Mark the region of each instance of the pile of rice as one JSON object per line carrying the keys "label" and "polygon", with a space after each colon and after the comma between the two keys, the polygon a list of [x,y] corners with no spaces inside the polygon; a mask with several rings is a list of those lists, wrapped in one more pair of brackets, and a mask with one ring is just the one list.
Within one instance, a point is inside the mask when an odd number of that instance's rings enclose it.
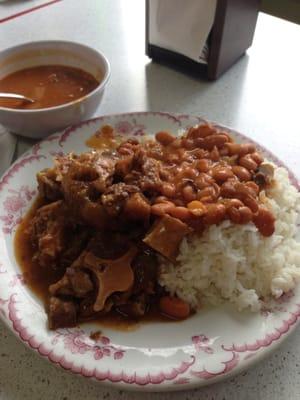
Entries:
{"label": "pile of rice", "polygon": [[213,225],[206,230],[202,236],[194,235],[183,240],[177,260],[179,264],[175,265],[169,263],[161,266],[160,282],[172,295],[176,295],[186,301],[195,309],[206,304],[219,304],[223,302],[231,302],[240,310],[248,308],[254,311],[259,311],[263,303],[272,297],[277,298],[294,288],[300,278],[300,242],[297,238],[297,223],[300,213],[300,194],[290,183],[287,170],[283,168],[275,168],[274,176],[275,184],[265,193],[261,191],[261,199],[276,218],[275,233],[269,237],[263,237],[258,231],[254,224],[236,225],[226,221],[217,226]]}

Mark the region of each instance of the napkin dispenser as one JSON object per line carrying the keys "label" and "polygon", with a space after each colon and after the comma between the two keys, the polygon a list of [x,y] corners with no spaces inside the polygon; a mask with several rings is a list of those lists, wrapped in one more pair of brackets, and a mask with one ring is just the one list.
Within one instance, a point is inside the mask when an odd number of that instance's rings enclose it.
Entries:
{"label": "napkin dispenser", "polygon": [[252,44],[256,24],[261,0],[146,0],[146,54],[154,61],[163,63],[185,71],[195,73],[206,77],[211,80],[215,80],[238,60]]}

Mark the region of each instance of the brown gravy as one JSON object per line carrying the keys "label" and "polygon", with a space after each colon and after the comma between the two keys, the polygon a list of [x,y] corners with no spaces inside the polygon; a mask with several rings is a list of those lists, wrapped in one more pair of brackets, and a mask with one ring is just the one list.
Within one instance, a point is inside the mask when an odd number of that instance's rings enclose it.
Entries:
{"label": "brown gravy", "polygon": [[47,66],[38,66],[17,71],[1,79],[0,80],[0,91],[20,94],[31,98],[36,101],[31,104],[16,100],[0,99],[0,107],[20,109],[39,109],[56,106],[68,103],[83,97],[95,89],[99,85],[99,81],[89,73],[80,69],[72,67],[60,65],[49,65]]}
{"label": "brown gravy", "polygon": [[89,138],[86,140],[85,144],[89,147],[99,150],[111,150],[116,148],[119,143],[118,142],[115,137],[113,128],[112,127],[108,125],[104,125]]}
{"label": "brown gravy", "polygon": [[24,280],[30,288],[45,304],[48,297],[48,286],[61,278],[62,274],[60,271],[56,271],[52,269],[45,269],[40,267],[37,262],[33,262],[34,249],[33,249],[28,229],[30,222],[38,208],[43,205],[43,201],[38,198],[29,211],[23,219],[16,232],[14,241],[15,253],[18,264],[23,272]]}
{"label": "brown gravy", "polygon": [[[14,244],[16,258],[23,274],[25,283],[37,297],[41,299],[46,308],[49,296],[48,291],[48,287],[59,280],[63,275],[65,271],[56,271],[52,269],[46,269],[39,266],[38,263],[32,260],[34,252],[28,230],[31,220],[36,212],[36,210],[44,204],[43,200],[41,198],[37,198],[30,210],[29,210],[18,227],[15,235]],[[173,320],[163,315],[159,312],[158,307],[153,307],[140,321],[131,320],[115,311],[113,311],[106,315],[101,317],[101,320],[95,321],[93,319],[93,323],[98,323],[102,327],[106,327],[122,331],[130,331],[138,329],[142,324],[152,322],[166,322],[170,323],[181,322],[177,320]]]}

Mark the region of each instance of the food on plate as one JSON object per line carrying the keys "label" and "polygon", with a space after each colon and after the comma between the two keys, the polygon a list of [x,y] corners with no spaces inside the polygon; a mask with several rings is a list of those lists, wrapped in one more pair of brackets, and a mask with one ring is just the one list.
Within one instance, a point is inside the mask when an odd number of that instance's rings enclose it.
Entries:
{"label": "food on plate", "polygon": [[192,308],[196,309],[203,304],[211,304],[215,305],[225,301],[233,303],[240,310],[247,308],[257,311],[264,307],[268,307],[270,297],[278,298],[294,288],[300,277],[300,243],[296,236],[298,228],[300,205],[300,196],[295,187],[290,184],[286,169],[274,167],[274,176],[273,183],[259,194],[259,201],[275,216],[275,232],[270,236],[264,236],[266,227],[260,223],[261,219],[260,212],[253,216],[254,222],[260,227],[262,234],[258,233],[257,228],[252,224],[232,224],[228,219],[217,225],[212,225],[205,230],[201,236],[194,234],[182,241],[176,266],[170,263],[163,263],[160,276],[160,284],[167,288],[171,294],[175,294],[190,304]]}
{"label": "food on plate", "polygon": [[270,297],[278,297],[294,288],[300,277],[300,245],[296,238],[296,227],[300,206],[300,195],[290,183],[286,170],[267,161],[252,143],[237,144],[228,133],[208,124],[188,128],[179,138],[165,131],[156,132],[155,138],[117,140],[112,127],[104,126],[90,144],[96,143],[98,148],[78,155],[73,153],[56,157],[53,166],[37,173],[39,203],[30,213],[17,233],[16,248],[23,240],[28,250],[19,252],[20,264],[27,258],[31,269],[27,281],[44,293],[50,329],[71,326],[87,320],[99,320],[113,311],[129,319],[141,319],[154,307],[169,318],[184,319],[206,304],[217,304],[224,301],[233,303],[240,309],[247,308],[257,312]]}
{"label": "food on plate", "polygon": [[4,92],[20,94],[33,99],[35,103],[29,103],[18,100],[4,99],[0,99],[0,107],[4,107],[20,109],[40,109],[57,106],[71,102],[85,96],[94,90],[100,83],[93,75],[81,69],[62,65],[43,65],[24,69],[12,73],[0,79],[0,92]]}

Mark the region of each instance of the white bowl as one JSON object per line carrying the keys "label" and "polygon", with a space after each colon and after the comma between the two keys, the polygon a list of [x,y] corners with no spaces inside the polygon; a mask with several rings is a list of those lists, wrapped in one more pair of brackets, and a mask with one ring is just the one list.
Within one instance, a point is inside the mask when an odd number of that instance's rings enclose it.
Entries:
{"label": "white bowl", "polygon": [[11,109],[0,106],[0,124],[4,125],[10,131],[26,137],[37,138],[41,138],[47,135],[88,118],[94,114],[102,99],[105,87],[108,81],[110,73],[110,69],[109,62],[102,53],[82,44],[64,41],[38,41],[24,44],[4,50],[0,52],[0,79],[7,75],[19,70],[41,65],[64,65],[79,68],[88,72],[93,75],[97,80],[103,77],[98,86],[91,92],[82,98],[66,104],[50,108],[25,110],[23,109]]}

